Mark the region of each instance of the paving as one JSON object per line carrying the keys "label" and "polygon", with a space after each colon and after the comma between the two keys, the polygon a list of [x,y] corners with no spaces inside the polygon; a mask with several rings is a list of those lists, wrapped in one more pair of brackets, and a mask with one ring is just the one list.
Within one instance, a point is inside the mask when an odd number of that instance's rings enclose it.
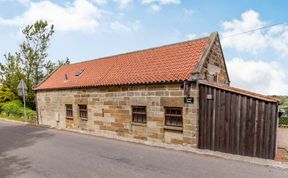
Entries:
{"label": "paving", "polygon": [[42,177],[60,178],[101,177],[110,178],[117,177],[133,178],[138,177],[173,178],[177,177],[226,178],[255,178],[259,177],[264,178],[281,178],[288,177],[288,171],[284,169],[273,168],[239,161],[228,160],[220,158],[154,147],[98,137],[51,129],[31,126],[26,126],[13,123],[0,122],[0,178],[5,177],[35,178]]}
{"label": "paving", "polygon": [[277,147],[284,148],[288,149],[288,128],[278,128],[277,133]]}

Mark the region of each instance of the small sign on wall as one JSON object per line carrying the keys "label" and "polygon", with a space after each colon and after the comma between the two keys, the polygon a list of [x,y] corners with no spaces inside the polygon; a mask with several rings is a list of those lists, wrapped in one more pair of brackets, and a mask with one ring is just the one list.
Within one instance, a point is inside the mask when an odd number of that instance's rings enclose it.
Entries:
{"label": "small sign on wall", "polygon": [[192,104],[194,103],[194,98],[192,97],[185,97],[184,100],[185,103]]}
{"label": "small sign on wall", "polygon": [[213,95],[211,94],[207,94],[207,98],[208,100],[212,100],[213,99]]}

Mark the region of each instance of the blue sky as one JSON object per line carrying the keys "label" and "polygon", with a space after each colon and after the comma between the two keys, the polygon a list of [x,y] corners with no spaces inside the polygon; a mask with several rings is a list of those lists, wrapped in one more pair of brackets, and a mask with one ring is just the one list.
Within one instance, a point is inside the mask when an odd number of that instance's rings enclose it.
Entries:
{"label": "blue sky", "polygon": [[[39,19],[44,19],[55,25],[56,32],[53,37],[49,51],[49,59],[54,60],[62,59],[69,57],[72,62],[76,62],[105,56],[187,40],[209,35],[213,31],[219,32],[232,84],[234,86],[266,94],[288,94],[288,82],[286,69],[288,65],[288,25],[284,24],[241,35],[230,36],[246,31],[264,26],[280,23],[286,23],[288,2],[282,1],[258,1],[244,0],[236,2],[222,0],[214,1],[172,0],[74,0],[66,1],[48,0],[44,1],[28,0],[0,0],[0,55],[9,52],[15,52],[22,39],[21,30],[25,25],[30,24]],[[0,57],[1,62],[4,57]]]}

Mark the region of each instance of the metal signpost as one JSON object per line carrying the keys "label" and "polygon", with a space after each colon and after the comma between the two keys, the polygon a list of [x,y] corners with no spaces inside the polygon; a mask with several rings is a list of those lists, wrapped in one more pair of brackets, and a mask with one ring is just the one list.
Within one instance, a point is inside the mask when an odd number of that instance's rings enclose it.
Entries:
{"label": "metal signpost", "polygon": [[23,82],[23,78],[18,85],[18,95],[22,97],[23,98],[24,108],[24,113],[25,123],[27,118],[26,115],[26,104],[25,97],[27,94],[27,87],[24,81]]}

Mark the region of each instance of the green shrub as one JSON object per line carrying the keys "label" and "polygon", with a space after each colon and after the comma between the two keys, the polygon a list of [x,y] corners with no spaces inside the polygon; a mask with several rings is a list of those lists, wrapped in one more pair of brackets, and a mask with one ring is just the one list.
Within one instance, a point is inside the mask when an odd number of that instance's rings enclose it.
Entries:
{"label": "green shrub", "polygon": [[285,116],[279,118],[279,126],[284,126],[284,125],[288,126],[288,117],[287,116],[283,117]]}
{"label": "green shrub", "polygon": [[1,112],[1,108],[4,103],[10,101],[14,100],[16,97],[16,96],[8,87],[4,86],[0,86],[0,110]]}
{"label": "green shrub", "polygon": [[4,86],[0,86],[0,103],[1,103],[13,100],[17,97],[15,95],[8,87]]}
{"label": "green shrub", "polygon": [[9,116],[11,115],[19,117],[22,116],[23,112],[22,114],[22,108],[23,106],[21,101],[19,100],[12,100],[14,101],[7,102],[3,104],[1,108],[2,108],[2,112],[3,112]]}
{"label": "green shrub", "polygon": [[[3,113],[7,115],[7,116],[20,117],[24,117],[24,110],[22,102],[19,100],[12,100],[14,101],[10,101],[3,104],[1,108]],[[36,116],[36,112],[35,111],[28,108],[26,108],[27,119],[31,121],[35,120]]]}
{"label": "green shrub", "polygon": [[36,118],[36,111],[33,110],[29,108],[26,108],[26,114],[28,119],[32,121],[33,119],[33,122]]}

